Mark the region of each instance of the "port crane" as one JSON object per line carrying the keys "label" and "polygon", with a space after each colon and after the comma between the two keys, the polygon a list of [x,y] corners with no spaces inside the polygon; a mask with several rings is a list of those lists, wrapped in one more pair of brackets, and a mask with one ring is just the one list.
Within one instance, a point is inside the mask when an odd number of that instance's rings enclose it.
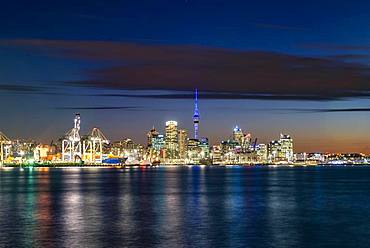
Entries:
{"label": "port crane", "polygon": [[110,143],[109,142],[109,141],[99,128],[95,127],[96,128],[93,128],[89,135],[83,140],[83,158],[84,162],[97,163],[101,163],[103,159],[102,154],[103,156],[103,146]]}
{"label": "port crane", "polygon": [[74,127],[65,134],[62,140],[62,161],[65,162],[77,162],[81,160],[82,156],[82,148],[80,132],[80,114],[76,114],[74,120]]}

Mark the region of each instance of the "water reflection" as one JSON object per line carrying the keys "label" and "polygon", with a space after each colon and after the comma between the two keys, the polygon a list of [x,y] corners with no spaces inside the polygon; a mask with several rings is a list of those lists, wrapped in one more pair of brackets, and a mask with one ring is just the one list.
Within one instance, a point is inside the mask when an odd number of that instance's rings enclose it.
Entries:
{"label": "water reflection", "polygon": [[0,246],[17,247],[30,247],[34,245],[35,238],[34,237],[33,232],[37,226],[33,216],[35,209],[35,177],[32,171],[21,172],[18,168],[11,170],[2,170],[0,173],[0,239]]}
{"label": "water reflection", "polygon": [[46,167],[46,169],[40,171],[37,181],[36,196],[36,203],[34,216],[38,227],[34,230],[35,236],[35,240],[40,242],[37,246],[48,247],[52,247],[54,238],[54,224],[55,226],[54,220],[52,214],[53,209],[51,196],[50,189],[50,177],[49,172]]}
{"label": "water reflection", "polygon": [[59,219],[61,223],[62,227],[62,234],[69,236],[62,241],[62,245],[65,247],[73,247],[82,246],[85,239],[86,230],[83,229],[88,226],[85,219],[83,217],[83,212],[87,211],[83,207],[82,194],[80,190],[83,184],[81,180],[81,170],[73,169],[69,171],[65,169],[62,173],[60,188],[61,194],[61,206]]}
{"label": "water reflection", "polygon": [[[139,168],[123,170],[115,169],[68,169],[0,170],[0,247],[153,247],[175,247],[179,246],[198,247],[312,247],[319,242],[330,247],[349,246],[354,242],[368,247],[368,224],[370,220],[370,187],[370,168],[341,169],[293,168],[218,168],[185,167],[181,168]],[[352,241],[347,240],[349,234]]]}
{"label": "water reflection", "polygon": [[277,247],[284,247],[288,245],[297,245],[297,240],[299,230],[295,218],[297,209],[296,208],[294,171],[289,169],[283,170],[275,168],[269,171],[268,180],[269,188],[267,205],[268,223],[268,229],[269,227],[272,243]]}

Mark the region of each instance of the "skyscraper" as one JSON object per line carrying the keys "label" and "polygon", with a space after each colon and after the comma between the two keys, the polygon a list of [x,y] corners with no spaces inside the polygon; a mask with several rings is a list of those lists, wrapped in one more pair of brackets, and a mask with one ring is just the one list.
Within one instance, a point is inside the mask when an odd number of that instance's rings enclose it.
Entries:
{"label": "skyscraper", "polygon": [[244,136],[242,131],[241,128],[240,129],[237,125],[233,130],[233,140],[239,144],[241,146],[243,144],[243,140]]}
{"label": "skyscraper", "polygon": [[188,141],[187,158],[189,163],[192,164],[198,164],[201,158],[201,156],[200,155],[202,150],[201,149],[199,146],[200,142],[198,139],[189,139]]}
{"label": "skyscraper", "polygon": [[166,154],[166,158],[173,159],[177,158],[178,154],[178,132],[177,125],[178,125],[176,121],[168,121],[166,122],[165,135],[165,144]]}
{"label": "skyscraper", "polygon": [[206,159],[209,158],[210,154],[209,143],[208,138],[201,138],[200,141],[199,146],[201,149],[201,157],[202,159]]}
{"label": "skyscraper", "polygon": [[179,158],[184,159],[186,158],[187,148],[187,131],[184,129],[180,129],[178,132],[178,142]]}
{"label": "skyscraper", "polygon": [[268,145],[267,149],[268,153],[268,158],[269,162],[276,162],[281,160],[280,155],[281,157],[281,146],[280,142],[276,140],[272,140]]}
{"label": "skyscraper", "polygon": [[153,137],[152,142],[152,149],[158,153],[159,154],[161,150],[165,147],[165,138],[163,134],[159,134],[155,137]]}
{"label": "skyscraper", "polygon": [[153,143],[154,143],[159,134],[155,128],[154,129],[154,125],[151,130],[147,133],[147,154],[149,157],[150,158],[157,157],[159,153],[159,151],[158,151],[153,147]]}
{"label": "skyscraper", "polygon": [[147,148],[151,148],[152,147],[153,139],[154,138],[156,138],[159,134],[154,127],[154,125],[151,130],[147,133]]}
{"label": "skyscraper", "polygon": [[194,111],[193,119],[194,129],[194,139],[198,139],[199,125],[199,121],[200,115],[199,117],[198,100],[198,91],[199,90],[195,89],[195,94]]}
{"label": "skyscraper", "polygon": [[281,156],[289,162],[293,161],[293,140],[290,135],[282,134],[280,134],[281,153]]}
{"label": "skyscraper", "polygon": [[268,155],[269,159],[271,162],[275,162],[284,161],[289,162],[293,161],[293,140],[289,135],[281,134],[280,135],[280,139],[276,141],[276,140],[270,142],[268,146]]}

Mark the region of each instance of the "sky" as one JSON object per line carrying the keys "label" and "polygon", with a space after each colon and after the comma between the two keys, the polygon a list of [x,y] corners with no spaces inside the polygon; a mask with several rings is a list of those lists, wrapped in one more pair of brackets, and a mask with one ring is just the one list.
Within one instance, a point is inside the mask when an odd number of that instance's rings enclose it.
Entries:
{"label": "sky", "polygon": [[274,1],[220,0],[90,1],[9,1],[3,0],[0,12],[0,130],[12,139],[23,138],[48,143],[59,138],[72,127],[75,113],[81,113],[82,134],[86,134],[94,127],[99,127],[110,140],[118,140],[129,137],[138,142],[145,143],[147,131],[154,125],[159,132],[164,132],[165,120],[175,120],[192,135],[193,91],[199,89],[200,135],[210,138],[211,145],[231,137],[233,128],[237,125],[264,144],[278,137],[280,133],[288,133],[294,138],[295,152],[357,152],[370,153],[370,98],[370,1]]}

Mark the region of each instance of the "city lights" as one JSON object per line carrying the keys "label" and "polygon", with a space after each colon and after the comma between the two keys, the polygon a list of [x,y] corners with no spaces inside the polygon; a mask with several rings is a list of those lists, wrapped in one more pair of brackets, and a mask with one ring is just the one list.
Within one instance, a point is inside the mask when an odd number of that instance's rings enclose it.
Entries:
{"label": "city lights", "polygon": [[194,128],[193,136],[188,130],[181,128],[181,123],[171,120],[165,122],[163,135],[154,126],[147,133],[147,144],[143,145],[135,143],[132,139],[128,138],[118,141],[111,142],[100,129],[95,127],[88,135],[80,135],[81,119],[80,113],[75,115],[73,128],[68,131],[58,142],[48,145],[26,140],[11,140],[4,134],[0,132],[0,161],[1,165],[50,166],[79,166],[86,165],[129,166],[183,165],[220,165],[224,166],[243,165],[316,165],[324,164],[331,165],[356,164],[366,164],[368,160],[363,154],[336,154],[306,153],[294,153],[293,138],[288,134],[280,134],[279,139],[270,141],[266,144],[257,142],[257,138],[253,139],[251,133],[245,131],[237,124],[230,132],[230,138],[211,145],[208,137],[202,137],[199,127],[200,121],[198,97],[198,91],[195,89],[194,102],[194,113],[192,117]]}

